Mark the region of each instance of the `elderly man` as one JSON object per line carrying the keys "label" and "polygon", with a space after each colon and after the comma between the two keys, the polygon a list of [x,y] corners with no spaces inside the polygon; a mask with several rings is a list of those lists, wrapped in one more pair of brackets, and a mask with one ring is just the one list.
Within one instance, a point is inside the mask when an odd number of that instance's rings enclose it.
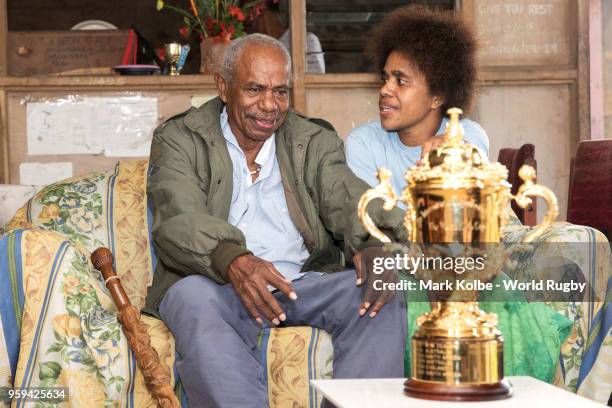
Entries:
{"label": "elderly man", "polygon": [[[334,377],[402,377],[406,318],[404,303],[399,297],[389,301],[375,319],[384,301],[363,304],[354,271],[343,269],[342,245],[352,254],[368,238],[356,215],[357,201],[368,185],[354,176],[346,165],[342,142],[335,133],[289,110],[290,58],[285,48],[276,40],[259,33],[234,41],[227,49],[221,74],[215,76],[220,97],[171,119],[156,130],[151,150],[148,192],[154,214],[153,239],[159,261],[147,299],[147,311],[161,317],[175,336],[178,355],[177,368],[192,407],[268,407],[266,383],[256,344],[263,326],[312,325],[331,332],[334,346]],[[371,211],[378,224],[400,235],[401,213],[386,213],[379,207]]]}

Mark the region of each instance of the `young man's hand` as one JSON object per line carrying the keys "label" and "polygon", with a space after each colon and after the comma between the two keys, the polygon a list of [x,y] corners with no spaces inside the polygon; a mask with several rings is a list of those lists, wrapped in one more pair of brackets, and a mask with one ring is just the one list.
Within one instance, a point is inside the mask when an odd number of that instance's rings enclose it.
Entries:
{"label": "young man's hand", "polygon": [[420,158],[417,162],[417,165],[422,165],[424,159],[431,151],[436,149],[441,146],[444,141],[445,135],[438,135],[431,138],[421,146],[421,153]]}
{"label": "young man's hand", "polygon": [[275,325],[279,325],[281,321],[286,320],[286,315],[279,305],[277,301],[268,289],[268,284],[278,289],[288,297],[293,300],[297,300],[297,295],[294,291],[290,281],[284,278],[277,270],[272,263],[261,259],[251,254],[246,254],[237,257],[229,264],[227,275],[228,279],[250,315],[261,325],[263,325],[262,315]]}

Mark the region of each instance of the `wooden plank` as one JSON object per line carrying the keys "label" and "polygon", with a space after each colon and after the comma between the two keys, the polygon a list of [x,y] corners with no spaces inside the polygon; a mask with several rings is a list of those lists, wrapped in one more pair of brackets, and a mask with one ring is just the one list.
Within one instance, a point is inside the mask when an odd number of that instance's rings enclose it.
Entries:
{"label": "wooden plank", "polygon": [[483,66],[546,65],[561,65],[570,64],[571,58],[571,36],[569,27],[571,18],[571,4],[574,0],[515,0],[511,2],[503,0],[471,0],[464,5],[464,10],[469,14],[468,19],[473,19],[481,44],[479,55]]}
{"label": "wooden plank", "polygon": [[305,0],[291,0],[289,9],[290,15],[291,45],[292,63],[292,78],[293,82],[292,91],[292,107],[297,111],[302,113],[306,112],[306,100],[305,77],[306,62],[305,59],[306,39],[306,4]]}
{"label": "wooden plank", "polygon": [[589,27],[589,79],[590,87],[589,92],[590,96],[589,100],[590,104],[590,139],[604,139],[604,99],[603,50],[602,52],[603,44],[602,29],[603,9],[602,0],[591,0],[590,4],[588,21]]}
{"label": "wooden plank", "polygon": [[7,75],[7,43],[8,29],[7,6],[7,0],[0,0],[0,76]]}
{"label": "wooden plank", "polygon": [[0,88],[0,184],[8,184],[10,178],[9,165],[8,125],[8,106],[6,92]]}
{"label": "wooden plank", "polygon": [[103,30],[96,31],[9,31],[7,39],[7,55],[9,67],[8,72],[12,75],[43,75],[63,72],[83,68],[90,68],[109,67],[120,64],[129,34],[129,30]]}
{"label": "wooden plank", "polygon": [[[12,91],[24,91],[31,90],[42,91],[61,90],[65,89],[70,91],[89,90],[153,90],[162,88],[166,90],[203,90],[215,89],[214,78],[210,75],[186,75],[177,77],[161,76],[136,76],[104,75],[102,76],[74,76],[0,77],[0,88]],[[563,67],[548,67],[538,68],[534,67],[490,68],[484,67],[480,76],[480,85],[505,84],[572,83],[578,78],[578,72],[575,68]],[[307,89],[322,88],[356,88],[360,87],[375,88],[380,85],[379,75],[367,73],[353,73],[351,74],[305,74],[304,84]]]}
{"label": "wooden plank", "polygon": [[52,90],[65,89],[69,92],[77,90],[89,89],[108,90],[147,90],[151,89],[178,90],[191,90],[198,91],[202,89],[217,89],[212,75],[183,75],[175,77],[158,75],[148,76],[136,76],[104,75],[102,76],[66,76],[6,77],[0,77],[0,87],[11,91],[30,90]]}
{"label": "wooden plank", "polygon": [[573,3],[575,16],[572,28],[572,44],[576,52],[576,60],[578,72],[578,76],[575,88],[575,92],[572,96],[573,117],[571,123],[571,130],[573,138],[572,154],[574,154],[578,142],[582,140],[587,140],[591,138],[590,107],[590,95],[589,91],[590,83],[589,52],[589,2],[577,2]]}
{"label": "wooden plank", "polygon": [[[495,86],[486,86],[479,89],[474,112],[468,116],[477,121],[486,131],[490,141],[489,158],[493,160],[498,157],[498,153],[501,148],[517,148],[528,142],[535,146],[535,156],[538,163],[538,182],[552,189],[559,201],[560,209],[560,220],[565,219],[569,180],[569,167],[572,147],[575,143],[570,132],[571,106],[570,108],[571,93],[570,86],[566,84],[559,85]],[[538,215],[540,219],[547,212],[545,207],[539,207]]]}
{"label": "wooden plank", "polygon": [[[483,67],[480,74],[479,85],[507,85],[530,84],[561,84],[574,82],[578,76],[578,72],[574,67],[562,66],[554,66],[532,67]],[[323,75],[309,74],[305,76],[307,89],[324,88],[339,88],[344,87],[353,88],[364,87],[368,88],[380,86],[380,79],[379,75],[372,73],[358,73],[353,74],[327,74]]]}
{"label": "wooden plank", "polygon": [[475,11],[474,7],[475,7],[474,0],[460,0],[460,9],[461,13],[463,16],[464,20],[468,22],[472,25],[476,23],[474,22],[475,16]]}

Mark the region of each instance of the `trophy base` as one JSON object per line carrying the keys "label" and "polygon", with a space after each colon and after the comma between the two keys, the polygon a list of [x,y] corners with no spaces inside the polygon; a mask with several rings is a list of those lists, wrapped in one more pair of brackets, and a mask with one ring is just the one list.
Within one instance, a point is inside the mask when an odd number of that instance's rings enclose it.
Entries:
{"label": "trophy base", "polygon": [[404,394],[411,397],[423,399],[445,401],[487,401],[505,399],[511,397],[512,393],[512,389],[509,383],[505,379],[493,384],[483,384],[479,385],[473,384],[468,384],[456,386],[443,383],[427,382],[409,378],[404,383]]}

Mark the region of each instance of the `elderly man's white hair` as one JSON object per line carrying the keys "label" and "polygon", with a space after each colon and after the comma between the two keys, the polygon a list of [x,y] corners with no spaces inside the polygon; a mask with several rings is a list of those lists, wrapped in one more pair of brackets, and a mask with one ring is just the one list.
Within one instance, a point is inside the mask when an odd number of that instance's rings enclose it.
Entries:
{"label": "elderly man's white hair", "polygon": [[285,57],[290,78],[291,78],[291,58],[289,53],[283,44],[275,38],[259,33],[255,33],[237,39],[232,41],[226,49],[222,65],[219,73],[227,80],[232,80],[239,59],[244,49],[249,46],[265,46],[279,49]]}

